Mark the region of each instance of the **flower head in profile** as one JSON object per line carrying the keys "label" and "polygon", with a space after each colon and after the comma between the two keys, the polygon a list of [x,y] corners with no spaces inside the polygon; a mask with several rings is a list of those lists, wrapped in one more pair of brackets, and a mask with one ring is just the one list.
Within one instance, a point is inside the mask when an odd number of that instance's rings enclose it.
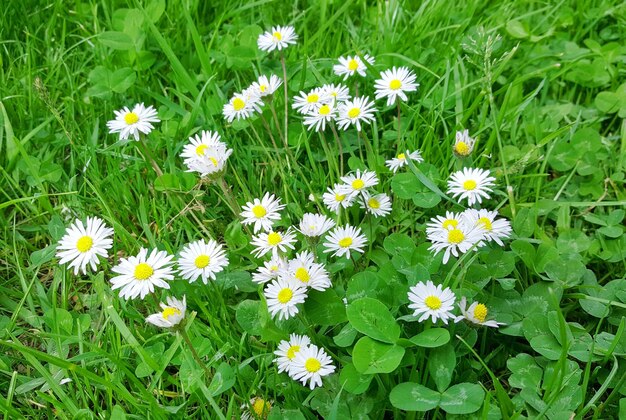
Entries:
{"label": "flower head in profile", "polygon": [[255,396],[249,400],[248,405],[242,405],[241,408],[242,410],[249,409],[242,413],[241,420],[263,420],[267,419],[270,413],[274,400],[267,400],[261,397]]}
{"label": "flower head in profile", "polygon": [[146,318],[146,322],[150,323],[156,326],[166,328],[171,328],[176,326],[184,319],[186,311],[186,298],[184,295],[182,300],[167,296],[166,300],[167,304],[161,303],[160,305],[162,309],[161,312],[150,315]]}
{"label": "flower head in profile", "polygon": [[356,126],[357,131],[361,131],[362,127],[362,124],[371,124],[375,119],[374,115],[376,111],[374,104],[368,97],[357,97],[353,99],[343,102],[338,105],[338,117],[337,121],[339,128],[346,130],[352,125]]}
{"label": "flower head in profile", "polygon": [[208,284],[208,280],[215,280],[217,273],[222,272],[229,263],[228,258],[221,244],[212,239],[208,241],[200,240],[192,242],[186,245],[180,253],[177,263],[181,277],[192,283],[201,278],[204,284]]}
{"label": "flower head in profile", "polygon": [[263,284],[278,278],[283,269],[286,267],[287,263],[284,258],[274,254],[270,260],[263,263],[263,266],[259,267],[256,272],[252,273],[252,281],[256,283]]}
{"label": "flower head in profile", "polygon": [[330,122],[335,120],[337,116],[337,111],[334,104],[331,102],[322,104],[305,115],[303,123],[309,130],[313,129],[317,132],[325,130],[326,124]]}
{"label": "flower head in profile", "polygon": [[410,303],[409,308],[414,310],[414,316],[420,316],[418,321],[422,322],[430,317],[434,324],[440,318],[446,325],[449,319],[455,320],[455,316],[450,312],[453,310],[456,297],[449,287],[444,289],[441,284],[436,286],[430,280],[425,283],[421,282],[410,288],[408,295]]}
{"label": "flower head in profile", "polygon": [[360,76],[365,77],[367,68],[365,62],[370,63],[368,64],[373,65],[375,61],[374,58],[367,54],[365,54],[362,60],[358,55],[353,56],[341,57],[338,59],[339,63],[333,66],[334,73],[339,76],[343,76],[343,80],[345,80],[353,75],[358,73]]}
{"label": "flower head in profile", "polygon": [[266,286],[264,293],[267,303],[268,309],[272,317],[278,315],[279,319],[289,319],[299,312],[297,305],[304,302],[307,296],[306,288],[294,282],[289,281],[279,277],[278,279],[273,281]]}
{"label": "flower head in profile", "polygon": [[407,161],[411,160],[417,163],[423,162],[424,160],[419,150],[411,152],[407,151],[406,152],[400,153],[395,157],[391,159],[386,161],[386,165],[391,171],[395,173],[401,168],[407,165]]}
{"label": "flower head in profile", "polygon": [[295,380],[301,381],[305,387],[308,381],[310,390],[322,385],[322,377],[332,374],[335,370],[335,367],[332,363],[332,359],[328,356],[323,348],[319,348],[315,345],[311,344],[297,353],[289,374]]}
{"label": "flower head in profile", "polygon": [[251,86],[252,91],[255,96],[262,97],[270,96],[282,85],[282,81],[277,75],[271,75],[268,80],[268,76],[262,75]]}
{"label": "flower head in profile", "polygon": [[484,239],[495,242],[501,246],[505,245],[501,240],[510,236],[512,231],[510,222],[506,219],[501,218],[497,218],[499,212],[482,209],[478,210],[474,209],[467,209],[461,215],[466,219],[470,225],[474,225],[482,231]]}
{"label": "flower head in profile", "polygon": [[443,262],[444,264],[448,262],[450,255],[457,257],[461,254],[465,253],[471,249],[476,245],[478,247],[483,237],[483,233],[480,228],[469,224],[463,217],[456,225],[450,224],[448,228],[434,229],[427,233],[427,237],[432,243],[428,250],[434,251],[435,255],[444,250]]}
{"label": "flower head in profile", "polygon": [[290,372],[292,366],[296,355],[310,344],[310,339],[308,336],[295,334],[291,333],[288,342],[287,340],[283,340],[279,343],[278,348],[274,353],[277,357],[272,361],[278,365],[278,372]]}
{"label": "flower head in profile", "polygon": [[467,129],[465,130],[456,132],[456,137],[453,149],[454,154],[459,157],[466,157],[470,155],[473,151],[475,143],[475,139],[471,138]]}
{"label": "flower head in profile", "polygon": [[345,227],[341,226],[334,229],[326,236],[324,244],[325,249],[324,250],[325,253],[333,252],[333,254],[331,255],[340,257],[345,255],[346,258],[350,258],[350,253],[353,252],[363,253],[365,245],[367,244],[367,239],[361,232],[361,228],[347,225]]}
{"label": "flower head in profile", "polygon": [[295,44],[298,37],[293,26],[274,26],[271,30],[259,35],[257,42],[259,49],[263,51],[270,52],[275,49],[279,51],[286,48],[290,45]]}
{"label": "flower head in profile", "polygon": [[253,91],[247,91],[242,93],[235,93],[233,97],[223,106],[223,113],[224,117],[229,123],[236,119],[246,119],[252,116],[256,112],[261,112],[261,101],[260,97],[256,96]]}
{"label": "flower head in profile", "polygon": [[321,87],[322,97],[327,101],[331,103],[335,104],[347,101],[351,98],[348,87],[342,84],[326,84]]}
{"label": "flower head in profile", "polygon": [[260,257],[270,252],[275,256],[280,252],[284,253],[289,249],[294,249],[293,243],[296,243],[296,238],[290,227],[286,232],[275,231],[263,232],[253,237],[252,244],[256,249],[252,252],[256,257]]}
{"label": "flower head in profile", "polygon": [[220,140],[220,135],[216,132],[203,130],[199,135],[197,134],[189,138],[189,142],[184,147],[181,155],[187,168],[187,172],[196,172],[202,177],[219,173],[223,170],[228,158],[232,153],[232,149],[228,149],[226,144]]}
{"label": "flower head in profile", "polygon": [[419,84],[415,83],[416,77],[414,73],[405,67],[394,67],[390,70],[383,71],[380,75],[380,79],[376,80],[375,84],[376,94],[375,99],[387,98],[387,106],[393,105],[399,97],[403,102],[408,100],[406,93],[416,91]]}
{"label": "flower head in profile", "polygon": [[391,200],[387,194],[382,193],[373,195],[365,194],[362,198],[361,208],[365,208],[368,213],[370,213],[376,217],[383,217],[387,215],[391,212],[392,208]]}
{"label": "flower head in profile", "polygon": [[357,195],[350,195],[349,192],[345,192],[345,186],[342,184],[335,184],[333,188],[328,188],[327,192],[324,193],[322,198],[324,203],[329,209],[331,211],[338,213],[341,207],[346,208],[351,206],[356,196]]}
{"label": "flower head in profile", "polygon": [[274,194],[266,193],[261,199],[256,198],[251,202],[247,202],[242,209],[241,216],[243,219],[242,223],[245,225],[253,224],[253,229],[254,233],[264,230],[266,231],[270,230],[275,222],[280,219],[280,211],[286,206],[280,203],[280,198],[274,196]]}
{"label": "flower head in profile", "polygon": [[119,133],[121,140],[126,140],[132,135],[137,142],[140,138],[140,133],[149,134],[155,127],[151,124],[161,122],[157,115],[157,111],[151,105],[146,108],[142,102],[134,106],[131,111],[127,106],[118,111],[114,111],[115,115],[115,119],[107,122],[107,126],[110,134]]}
{"label": "flower head in profile", "polygon": [[318,237],[322,235],[335,226],[335,222],[331,219],[324,215],[318,214],[309,213],[305,213],[300,223],[298,230],[304,235],[308,237]]}
{"label": "flower head in profile", "polygon": [[110,280],[112,284],[112,290],[120,289],[120,297],[126,299],[133,299],[139,296],[142,300],[148,293],[153,293],[156,286],[167,289],[171,288],[167,281],[172,280],[174,271],[171,266],[173,257],[165,252],[154,249],[148,256],[148,250],[142,247],[137,256],[133,256],[126,258],[122,258],[117,266],[113,267],[111,270],[119,275]]}
{"label": "flower head in profile", "polygon": [[463,320],[467,320],[478,325],[497,328],[505,323],[501,323],[494,320],[487,320],[488,312],[487,306],[481,303],[477,302],[472,303],[467,309],[467,299],[463,296],[459,303],[459,308],[463,316],[456,317],[455,321],[458,322]]}
{"label": "flower head in profile", "polygon": [[87,274],[87,265],[95,272],[99,263],[99,257],[108,258],[108,251],[112,246],[112,242],[113,229],[107,227],[103,220],[97,217],[88,217],[85,224],[77,218],[74,222],[66,231],[64,235],[58,243],[56,256],[60,259],[59,263],[64,264],[70,261],[69,268],[73,268],[74,275],[77,275],[80,270],[83,274]]}
{"label": "flower head in profile", "polygon": [[475,203],[481,203],[483,198],[489,199],[490,197],[488,193],[492,192],[492,188],[494,185],[495,178],[490,176],[489,170],[484,170],[477,168],[464,168],[463,170],[452,173],[448,182],[448,193],[453,195],[454,198],[459,197],[460,200],[467,199],[468,205],[471,206]]}

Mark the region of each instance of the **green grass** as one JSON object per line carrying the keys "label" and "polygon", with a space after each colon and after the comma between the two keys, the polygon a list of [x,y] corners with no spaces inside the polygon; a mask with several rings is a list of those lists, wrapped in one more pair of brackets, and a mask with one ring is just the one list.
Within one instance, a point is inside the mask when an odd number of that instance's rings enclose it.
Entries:
{"label": "green grass", "polygon": [[[359,417],[443,418],[451,413],[443,403],[430,410],[403,411],[401,382],[432,390],[466,384],[479,401],[473,418],[570,418],[617,418],[626,414],[626,320],[626,236],[623,231],[626,159],[626,47],[626,8],[621,2],[592,1],[583,9],[577,1],[499,2],[471,0],[457,6],[445,1],[313,1],[309,2],[235,1],[132,1],[46,2],[9,0],[0,11],[0,407],[6,418],[234,418],[254,395],[274,400],[274,418]],[[307,211],[322,211],[321,194],[341,177],[332,134],[308,133],[294,113],[290,119],[288,145],[275,151],[261,119],[227,125],[221,114],[223,103],[262,74],[282,74],[278,55],[257,52],[256,38],[260,31],[279,24],[295,25],[299,44],[286,50],[290,96],[336,79],[331,70],[339,55],[371,53],[378,60],[357,88],[371,96],[378,72],[396,64],[411,67],[421,87],[402,106],[400,136],[395,111],[379,102],[376,123],[364,130],[365,144],[350,130],[342,134],[346,169],[366,168],[379,172],[381,190],[393,196],[394,210],[388,218],[362,221],[362,211],[345,213],[343,222],[362,223],[372,247],[360,260],[327,259],[333,279],[332,302],[354,291],[383,302],[394,320],[408,315],[406,291],[425,276],[487,303],[493,316],[509,325],[499,331],[469,328],[461,324],[449,328],[450,343],[431,349],[406,340],[423,331],[423,325],[401,319],[403,359],[392,373],[357,373],[352,360],[356,331],[347,345],[338,344],[338,333],[350,334],[351,322],[324,322],[315,302],[305,305],[302,316],[286,323],[271,322],[249,275],[260,262],[250,254],[249,235],[230,210],[220,189],[184,172],[179,155],[188,137],[203,129],[219,131],[233,151],[225,177],[239,205],[273,191],[288,205],[279,226],[291,226]],[[226,244],[230,261],[227,273],[210,285],[172,281],[171,295],[186,294],[191,315],[186,325],[192,343],[214,376],[207,379],[181,336],[146,325],[143,318],[156,310],[153,299],[125,301],[109,288],[110,268],[143,246],[175,253],[188,241],[211,237]],[[445,200],[431,208],[432,185],[444,190],[447,176],[464,165],[451,153],[456,131],[466,128],[479,141],[467,165],[493,170],[498,186],[489,205],[511,221],[515,234],[502,250],[483,251],[443,265],[428,252],[423,230],[429,218],[459,206]],[[73,218],[100,215],[116,230],[114,248],[98,273],[77,277],[57,264],[53,247]],[[311,392],[277,371],[272,361],[277,342],[292,332],[306,333],[333,357],[338,373],[326,378],[324,387]],[[138,102],[155,105],[162,121],[149,137],[149,146],[165,177],[158,178],[133,142],[122,146],[105,128],[115,109]],[[427,163],[394,177],[383,162],[405,148],[420,149]],[[449,380],[437,375],[433,359],[452,369]],[[279,145],[278,128],[265,113]],[[318,297],[321,309],[331,301]],[[354,382],[369,383],[363,391]]]}

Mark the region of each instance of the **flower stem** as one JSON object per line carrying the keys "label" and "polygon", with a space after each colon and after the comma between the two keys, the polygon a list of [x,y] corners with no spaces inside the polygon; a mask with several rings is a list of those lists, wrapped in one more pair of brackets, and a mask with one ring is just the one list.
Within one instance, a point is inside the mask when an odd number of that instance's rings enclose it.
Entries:
{"label": "flower stem", "polygon": [[286,144],[286,140],[284,136],[280,127],[280,123],[279,123],[273,99],[270,103],[270,108],[276,128],[278,132],[279,136],[284,144]]}
{"label": "flower stem", "polygon": [[157,175],[157,176],[161,176],[164,174],[155,160],[149,148],[145,142],[143,137],[140,137],[139,143],[140,147],[140,151],[143,156],[145,160],[149,161],[154,170]]}
{"label": "flower stem", "polygon": [[340,156],[340,172],[339,176],[342,176],[344,173],[344,164],[343,149],[341,140],[337,132],[334,122],[331,122],[330,125],[332,131],[338,148],[339,158]]}
{"label": "flower stem", "polygon": [[397,101],[397,146],[399,153],[403,152],[404,151],[400,150],[401,146],[401,115],[400,102],[398,99]]}
{"label": "flower stem", "polygon": [[223,176],[221,176],[217,179],[217,183],[223,193],[229,207],[235,216],[238,218],[239,214],[238,210],[239,206],[229,186],[225,181]]}
{"label": "flower stem", "polygon": [[281,51],[281,57],[280,57],[283,73],[284,98],[284,134],[283,141],[286,148],[288,144],[288,97],[287,78],[287,74],[285,60],[284,55]]}
{"label": "flower stem", "polygon": [[191,352],[193,357],[198,364],[203,368],[207,376],[207,379],[209,379],[213,376],[210,368],[206,366],[206,365],[199,356],[196,351],[187,333],[183,327],[178,329],[178,330]]}

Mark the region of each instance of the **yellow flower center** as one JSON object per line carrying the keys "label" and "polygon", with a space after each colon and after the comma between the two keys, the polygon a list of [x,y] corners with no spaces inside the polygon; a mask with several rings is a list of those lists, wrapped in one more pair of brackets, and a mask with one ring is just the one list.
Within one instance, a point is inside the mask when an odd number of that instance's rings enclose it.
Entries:
{"label": "yellow flower center", "polygon": [[397,155],[397,159],[404,160],[406,159],[406,155],[403,153],[401,153]]}
{"label": "yellow flower center", "polygon": [[134,271],[134,277],[138,280],[145,280],[149,278],[153,275],[154,271],[152,267],[146,263],[141,263],[136,266],[136,267]]}
{"label": "yellow flower center", "polygon": [[465,238],[465,236],[461,230],[454,228],[455,229],[451,229],[448,233],[448,242],[454,244],[458,244],[462,242]]}
{"label": "yellow flower center", "polygon": [[338,241],[338,243],[340,247],[345,248],[350,247],[348,246],[352,245],[353,241],[351,237],[346,237],[342,239]]}
{"label": "yellow flower center", "polygon": [[204,155],[205,152],[208,147],[209,146],[205,144],[201,144],[197,146],[195,150],[197,155],[200,156]]}
{"label": "yellow flower center", "polygon": [[389,85],[390,89],[395,90],[396,90],[400,89],[402,85],[401,81],[397,79],[393,79],[390,83]]}
{"label": "yellow flower center", "polygon": [[489,218],[485,217],[478,218],[477,225],[482,225],[482,226],[485,230],[490,231],[492,230],[492,224]]}
{"label": "yellow flower center", "polygon": [[445,229],[447,229],[450,227],[456,228],[458,225],[458,221],[455,219],[447,219],[442,223],[442,227]]}
{"label": "yellow flower center", "polygon": [[270,265],[270,270],[274,272],[278,271],[279,267],[276,265],[272,265],[271,267]]}
{"label": "yellow flower center", "polygon": [[124,122],[125,120],[126,124],[131,125],[136,123],[139,121],[139,117],[136,113],[132,112],[128,112],[124,117]]}
{"label": "yellow flower center", "polygon": [[474,308],[474,315],[473,313],[474,318],[480,322],[480,323],[484,323],[486,319],[488,313],[488,309],[487,308],[484,304],[480,303]]}
{"label": "yellow flower center", "polygon": [[93,239],[89,236],[81,236],[83,237],[79,238],[76,244],[76,247],[79,252],[83,253],[88,251],[92,248],[93,244]]}
{"label": "yellow flower center", "polygon": [[197,257],[196,257],[194,261],[194,265],[199,269],[202,269],[209,265],[210,261],[210,257],[207,255],[201,255]]}
{"label": "yellow flower center", "polygon": [[310,280],[310,276],[308,272],[305,268],[301,267],[295,271],[295,275],[294,276],[299,280],[304,283],[306,283]]}
{"label": "yellow flower center", "polygon": [[245,106],[246,105],[244,100],[240,98],[235,98],[232,103],[233,107],[235,111],[239,111],[243,109]]}
{"label": "yellow flower center", "polygon": [[174,315],[180,315],[181,313],[182,312],[178,309],[173,307],[168,307],[164,309],[162,313],[162,317],[166,320],[168,320],[168,318]]}
{"label": "yellow flower center", "polygon": [[278,293],[277,298],[280,303],[284,304],[288,302],[292,299],[293,295],[293,291],[289,288],[284,288]]}
{"label": "yellow flower center", "polygon": [[307,102],[310,103],[317,103],[319,99],[319,95],[312,93],[314,94],[309,94],[307,97]]}
{"label": "yellow flower center", "polygon": [[260,218],[264,217],[267,213],[266,209],[261,205],[257,205],[252,208],[252,212],[256,218]]}
{"label": "yellow flower center", "polygon": [[289,360],[293,360],[298,352],[300,351],[300,346],[298,345],[292,345],[288,350],[286,355]]}
{"label": "yellow flower center", "polygon": [[462,156],[466,156],[469,155],[470,149],[468,145],[465,142],[461,141],[457,143],[456,142],[454,149],[456,153]]}
{"label": "yellow flower center", "polygon": [[267,240],[268,240],[269,245],[274,246],[275,246],[281,242],[282,240],[282,238],[280,234],[275,232],[271,232],[268,236]]}
{"label": "yellow flower center", "polygon": [[347,66],[350,71],[356,71],[359,65],[358,61],[356,59],[352,59],[348,62],[348,66]]}
{"label": "yellow flower center", "polygon": [[320,115],[324,115],[324,116],[329,114],[330,112],[331,111],[329,106],[325,104],[326,105],[321,106],[318,112],[319,112]]}
{"label": "yellow flower center", "polygon": [[209,157],[209,159],[214,166],[215,167],[219,166],[218,165],[218,162],[216,158],[212,157]]}
{"label": "yellow flower center", "polygon": [[348,111],[348,117],[352,119],[357,118],[360,114],[360,109],[356,107],[354,107]]}
{"label": "yellow flower center", "polygon": [[256,398],[252,405],[252,409],[255,414],[257,418],[263,419],[267,418],[268,415],[271,409],[271,405],[269,401],[266,401],[261,398]]}
{"label": "yellow flower center", "polygon": [[312,358],[310,358],[306,360],[305,365],[305,369],[309,372],[314,373],[320,370],[321,366],[321,364],[318,359]]}
{"label": "yellow flower center", "polygon": [[282,34],[279,32],[274,32],[273,35],[274,39],[278,41],[281,41],[282,39]]}
{"label": "yellow flower center", "polygon": [[267,90],[268,86],[266,85],[260,85],[259,88],[260,92],[263,93]]}
{"label": "yellow flower center", "polygon": [[337,202],[342,202],[345,198],[347,196],[339,194],[335,194],[335,198]]}
{"label": "yellow flower center", "polygon": [[356,179],[352,182],[351,186],[352,184],[353,189],[358,190],[362,189],[365,185],[364,181],[360,179]]}
{"label": "yellow flower center", "polygon": [[436,310],[440,308],[442,306],[442,302],[441,301],[437,296],[432,295],[427,297],[424,301],[425,305],[432,310]]}
{"label": "yellow flower center", "polygon": [[476,181],[472,180],[468,180],[463,183],[463,187],[464,189],[469,191],[474,190],[477,186],[477,185]]}
{"label": "yellow flower center", "polygon": [[368,201],[368,206],[373,209],[379,209],[380,207],[380,203],[377,199],[373,198],[370,198]]}

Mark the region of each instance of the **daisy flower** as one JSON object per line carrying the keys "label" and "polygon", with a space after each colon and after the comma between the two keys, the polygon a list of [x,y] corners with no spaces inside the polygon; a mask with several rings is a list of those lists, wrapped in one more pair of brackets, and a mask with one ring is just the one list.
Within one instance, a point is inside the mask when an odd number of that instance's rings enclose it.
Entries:
{"label": "daisy flower", "polygon": [[256,248],[253,252],[256,257],[260,257],[272,251],[273,256],[277,256],[279,251],[284,253],[289,248],[294,249],[293,243],[297,242],[295,236],[290,227],[286,232],[282,233],[275,231],[263,232],[256,236],[254,236],[251,243]]}
{"label": "daisy flower", "polygon": [[302,286],[311,288],[318,291],[324,291],[332,285],[328,273],[322,264],[314,263],[314,255],[306,250],[296,255],[294,259],[290,260],[287,265],[280,274],[282,277]]}
{"label": "daisy flower", "polygon": [[316,387],[322,385],[322,377],[332,374],[335,370],[335,367],[332,363],[332,359],[328,356],[323,348],[319,348],[315,345],[310,345],[296,354],[295,359],[291,368],[290,375],[293,379],[301,381],[304,386],[309,382],[309,387],[312,391]]}
{"label": "daisy flower", "polygon": [[145,321],[159,327],[167,328],[171,328],[176,326],[184,319],[186,310],[186,298],[184,295],[182,301],[168,296],[166,299],[167,304],[160,303],[163,312],[156,313],[148,316]]}
{"label": "daisy flower", "polygon": [[361,122],[371,124],[371,122],[375,120],[374,114],[376,110],[374,107],[374,103],[369,100],[369,97],[357,97],[352,100],[349,100],[338,105],[338,120],[337,120],[339,128],[346,130],[350,125],[355,125],[358,131],[361,131]]}
{"label": "daisy flower", "polygon": [[467,301],[465,297],[462,297],[459,303],[459,309],[461,310],[462,316],[456,317],[455,322],[463,321],[464,319],[478,325],[492,327],[497,328],[501,325],[505,325],[507,324],[496,322],[495,320],[491,320],[487,321],[488,309],[484,304],[477,302],[472,303],[469,308],[466,309]]}
{"label": "daisy flower", "polygon": [[309,112],[304,118],[303,124],[308,127],[308,130],[314,129],[316,132],[325,131],[326,123],[332,121],[336,119],[337,113],[335,107],[333,103],[326,103],[328,104],[323,104]]}
{"label": "daisy flower", "polygon": [[315,88],[307,93],[300,90],[300,95],[294,98],[294,102],[291,107],[301,114],[308,114],[317,109],[322,104],[325,102],[321,88]]}
{"label": "daisy flower", "polygon": [[[356,72],[357,73],[364,78],[366,73],[367,67],[363,60],[357,55],[354,56],[340,57],[338,58],[339,63],[333,66],[334,73],[339,76],[343,76],[345,81],[349,77],[353,76]],[[366,54],[363,58],[371,65],[373,65],[375,61],[374,58]]]}
{"label": "daisy flower", "polygon": [[361,232],[360,228],[347,225],[344,227],[337,227],[326,236],[324,246],[327,248],[323,251],[326,253],[333,252],[333,256],[341,257],[345,255],[349,259],[351,251],[363,253],[363,248],[367,243],[367,239]]}
{"label": "daisy flower", "polygon": [[300,311],[296,305],[304,302],[307,296],[306,292],[306,288],[293,282],[280,278],[272,282],[265,288],[264,293],[267,303],[268,309],[273,318],[277,313],[280,319],[289,319]]}
{"label": "daisy flower", "polygon": [[295,359],[296,354],[305,348],[310,344],[310,338],[305,335],[299,335],[291,333],[289,340],[282,340],[279,344],[277,349],[274,353],[277,357],[272,361],[278,365],[278,373],[286,372],[285,371],[289,373]]}
{"label": "daisy flower", "polygon": [[427,224],[426,233],[430,235],[438,231],[447,231],[452,228],[456,228],[464,217],[459,214],[453,212],[447,211],[445,216],[437,216],[431,219]]}
{"label": "daisy flower", "polygon": [[241,409],[243,410],[248,407],[250,409],[242,413],[241,420],[262,420],[267,419],[271,410],[273,402],[272,400],[266,400],[260,397],[254,397],[250,399],[248,406],[242,404]]}
{"label": "daisy flower", "polygon": [[228,103],[225,104],[223,108],[223,114],[225,119],[230,123],[236,118],[237,120],[242,119],[246,119],[253,115],[256,112],[260,112],[260,98],[248,92],[243,93],[235,93]]}
{"label": "daisy flower", "polygon": [[132,256],[128,258],[122,258],[119,264],[111,269],[119,275],[111,279],[112,286],[112,290],[120,289],[120,297],[126,299],[133,299],[139,296],[142,300],[149,293],[154,293],[155,286],[169,289],[170,287],[166,280],[172,280],[174,271],[171,266],[173,257],[165,252],[154,249],[148,256],[148,250],[142,247],[137,256]]}
{"label": "daisy flower", "polygon": [[293,26],[274,26],[271,30],[259,35],[257,43],[260,50],[270,52],[275,49],[279,50],[286,48],[291,44],[295,44],[298,37]]}
{"label": "daisy flower", "polygon": [[263,97],[272,95],[282,84],[282,80],[276,75],[271,75],[269,79],[266,75],[261,75],[258,80],[252,83],[251,88],[255,95],[259,97]]}
{"label": "daisy flower", "polygon": [[304,235],[308,237],[318,237],[322,235],[335,226],[335,222],[331,219],[324,215],[318,214],[309,213],[305,213],[300,223],[298,230]]}
{"label": "daisy flower", "polygon": [[424,161],[419,150],[411,152],[407,151],[404,153],[399,153],[396,157],[386,161],[386,165],[392,172],[396,173],[398,169],[407,165],[407,160],[409,159],[415,161],[416,163],[420,163]]}
{"label": "daisy flower", "polygon": [[361,193],[365,194],[367,189],[378,184],[379,181],[374,171],[363,170],[362,172],[357,168],[356,173],[347,175],[340,178],[345,184],[339,186],[339,192],[354,197]]}
{"label": "daisy flower", "polygon": [[286,267],[287,263],[284,259],[276,255],[272,257],[269,261],[264,262],[262,267],[259,267],[256,272],[252,274],[252,281],[256,283],[263,284],[275,279],[279,278],[279,273]]}
{"label": "daisy flower", "polygon": [[207,242],[203,240],[200,240],[187,244],[180,253],[178,260],[178,266],[181,277],[191,283],[195,282],[198,278],[202,278],[203,284],[208,284],[208,280],[216,280],[216,273],[222,272],[229,263],[228,258],[221,244],[212,239]]}
{"label": "daisy flower", "polygon": [[467,199],[469,207],[476,203],[481,203],[483,198],[490,199],[489,193],[494,185],[495,178],[490,176],[489,170],[475,169],[469,168],[465,168],[461,171],[452,173],[448,182],[448,193],[453,195],[455,199],[458,195],[460,200]]}
{"label": "daisy flower", "polygon": [[322,97],[331,102],[335,103],[345,102],[351,98],[348,87],[342,84],[326,84],[321,87]]}
{"label": "daisy flower", "polygon": [[262,230],[270,230],[275,221],[280,220],[280,215],[279,211],[283,209],[285,205],[280,203],[280,198],[275,197],[273,194],[266,193],[261,199],[256,198],[251,202],[247,202],[240,215],[245,219],[241,222],[245,225],[254,224],[253,228],[254,234]]}
{"label": "daisy flower", "polygon": [[114,232],[113,229],[107,227],[102,219],[95,217],[87,217],[86,225],[78,219],[67,229],[64,235],[58,243],[56,256],[60,259],[59,263],[64,264],[70,261],[69,268],[73,268],[74,275],[77,275],[79,271],[86,275],[88,264],[92,271],[96,271],[99,260],[99,256],[107,258],[108,254],[107,250],[111,248],[113,242],[111,238]]}
{"label": "daisy flower", "polygon": [[455,142],[453,147],[453,151],[457,156],[461,157],[465,157],[469,156],[472,152],[474,148],[475,143],[475,139],[471,138],[467,129],[465,130],[456,132],[456,137]]}
{"label": "daisy flower", "polygon": [[445,249],[443,260],[444,265],[448,262],[450,255],[457,257],[461,254],[466,252],[471,249],[474,245],[478,245],[483,238],[483,234],[480,228],[471,225],[464,220],[452,227],[431,232],[426,235],[432,243],[428,250],[434,251],[435,255]]}
{"label": "daisy flower", "polygon": [[406,92],[411,92],[416,91],[419,84],[415,83],[416,77],[414,73],[405,67],[394,67],[390,70],[383,71],[380,75],[380,79],[375,81],[376,99],[387,98],[387,106],[393,105],[398,97],[403,101],[407,101],[407,97]]}
{"label": "daisy flower", "polygon": [[392,208],[392,204],[390,199],[387,194],[383,193],[371,196],[367,195],[367,194],[363,196],[363,201],[360,207],[365,209],[376,217],[383,217],[387,215],[391,212]]}
{"label": "daisy flower", "polygon": [[352,196],[347,193],[341,192],[346,188],[341,184],[335,184],[333,188],[328,188],[327,192],[323,194],[322,198],[324,203],[329,209],[331,211],[338,213],[341,207],[346,208],[350,207],[354,200],[355,196]]}
{"label": "daisy flower", "polygon": [[408,298],[410,302],[409,308],[414,310],[414,316],[421,315],[418,321],[422,322],[430,317],[434,324],[440,318],[446,325],[449,319],[455,320],[455,316],[451,312],[454,307],[454,303],[456,298],[453,292],[448,288],[443,289],[442,285],[435,286],[432,281],[428,280],[425,284],[421,282],[415,286],[411,287],[408,293]]}
{"label": "daisy flower", "polygon": [[204,155],[209,151],[213,150],[224,144],[221,140],[219,133],[211,131],[203,130],[199,134],[189,137],[189,142],[183,147],[183,151],[180,156],[185,160],[185,164],[189,159],[196,159]]}
{"label": "daisy flower", "polygon": [[226,144],[220,140],[220,135],[216,132],[202,130],[199,136],[198,134],[189,138],[189,143],[185,145],[181,155],[187,168],[187,172],[198,172],[201,177],[222,171],[228,158],[232,153],[232,149],[228,149]]}
{"label": "daisy flower", "polygon": [[151,123],[157,123],[161,121],[157,116],[157,111],[151,106],[146,107],[143,103],[135,105],[132,111],[127,107],[115,112],[115,119],[107,122],[107,126],[110,134],[120,133],[120,140],[127,140],[131,134],[138,142],[140,138],[140,132],[147,135],[155,128]]}
{"label": "daisy flower", "polygon": [[507,238],[511,235],[512,229],[509,221],[505,219],[495,219],[498,215],[498,211],[491,211],[483,209],[478,210],[474,209],[467,209],[461,215],[466,218],[470,224],[476,226],[481,229],[484,239],[495,241],[498,245],[503,246],[502,238]]}

